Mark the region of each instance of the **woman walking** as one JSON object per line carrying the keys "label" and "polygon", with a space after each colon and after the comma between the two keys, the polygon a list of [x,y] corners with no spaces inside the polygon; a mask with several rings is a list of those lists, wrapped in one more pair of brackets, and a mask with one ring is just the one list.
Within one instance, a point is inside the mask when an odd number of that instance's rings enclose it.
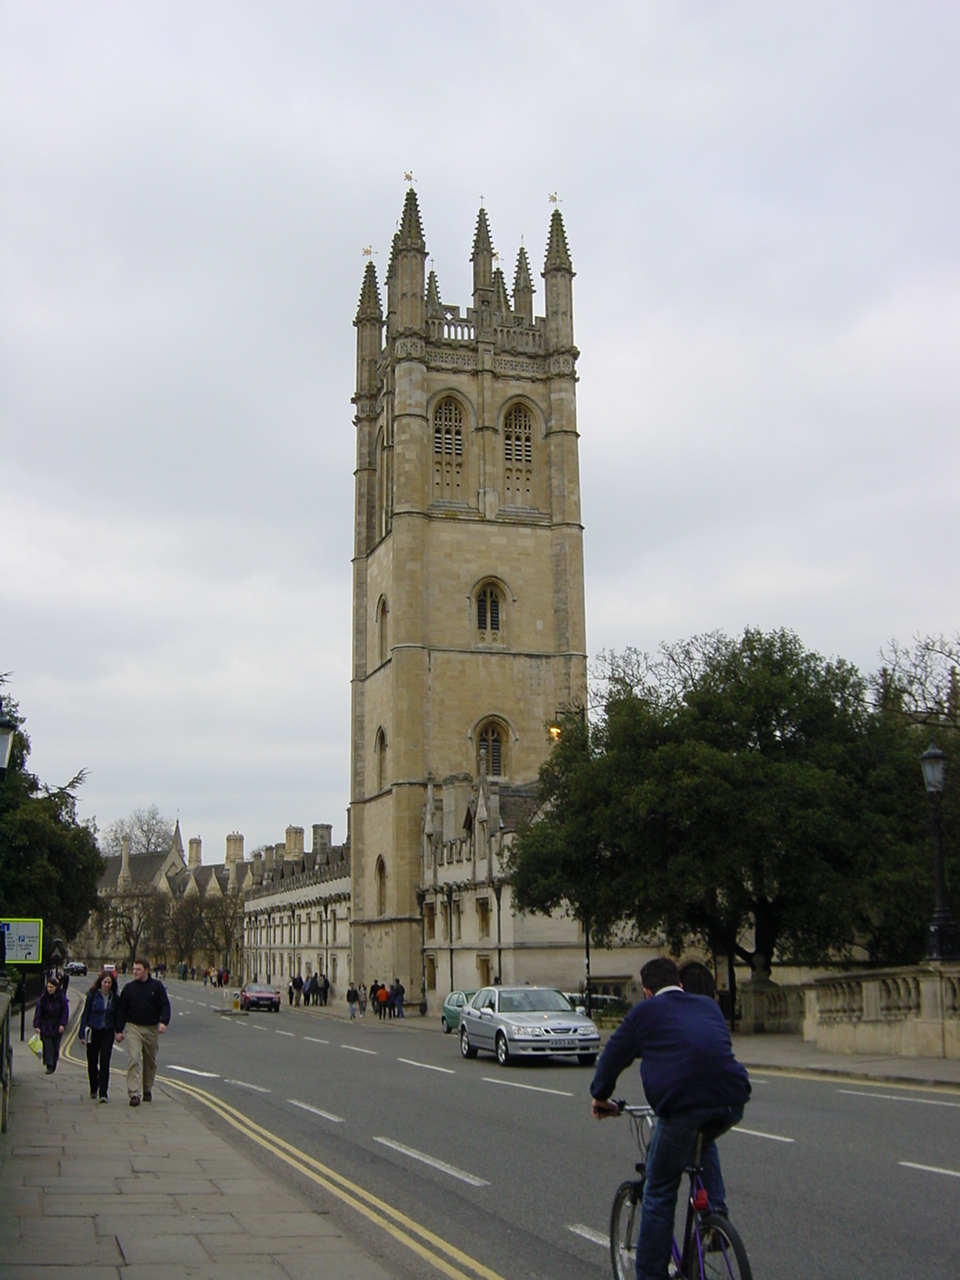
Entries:
{"label": "woman walking", "polygon": [[361,983],[358,989],[358,1000],[360,1012],[360,1018],[364,1017],[367,1004],[367,989],[364,983]]}
{"label": "woman walking", "polygon": [[110,972],[101,972],[87,994],[81,1018],[79,1033],[81,1039],[85,1040],[91,1100],[99,1097],[100,1103],[106,1103],[109,1085],[110,1063],[114,1038],[117,998],[114,975]]}
{"label": "woman walking", "polygon": [[45,989],[37,1001],[32,1026],[41,1034],[43,1061],[48,1075],[55,1072],[59,1056],[60,1042],[69,1020],[69,1006],[67,998],[54,975],[50,974],[47,978]]}

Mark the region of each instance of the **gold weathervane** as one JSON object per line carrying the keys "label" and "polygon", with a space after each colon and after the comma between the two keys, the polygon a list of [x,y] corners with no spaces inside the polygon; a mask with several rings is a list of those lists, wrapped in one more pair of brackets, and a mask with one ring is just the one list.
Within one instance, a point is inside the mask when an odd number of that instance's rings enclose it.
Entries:
{"label": "gold weathervane", "polygon": [[548,195],[548,199],[551,204],[558,204],[563,202],[559,197],[557,192],[549,192]]}
{"label": "gold weathervane", "polygon": [[413,184],[417,181],[414,176],[414,172],[412,170],[408,171],[404,171],[404,180],[408,183]]}

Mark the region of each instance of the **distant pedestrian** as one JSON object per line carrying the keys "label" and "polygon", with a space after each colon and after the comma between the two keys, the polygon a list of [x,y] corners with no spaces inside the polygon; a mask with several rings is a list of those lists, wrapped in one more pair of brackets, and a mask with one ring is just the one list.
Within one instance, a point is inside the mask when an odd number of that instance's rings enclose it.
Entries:
{"label": "distant pedestrian", "polygon": [[405,989],[398,978],[395,979],[394,993],[396,1016],[401,1019],[405,1018],[404,1011],[403,1002],[405,994]]}
{"label": "distant pedestrian", "polygon": [[360,1016],[362,1018],[364,1017],[367,1004],[367,990],[365,985],[362,981],[357,991]]}
{"label": "distant pedestrian", "polygon": [[42,1045],[42,1058],[47,1074],[54,1074],[58,1062],[61,1039],[69,1020],[69,1002],[54,974],[47,975],[46,986],[37,1001],[33,1019],[33,1026],[40,1034]]}
{"label": "distant pedestrian", "polygon": [[112,1050],[114,1042],[115,1023],[118,1000],[114,973],[102,971],[87,993],[80,1021],[79,1038],[85,1042],[91,1100],[98,1098],[101,1103],[107,1103]]}
{"label": "distant pedestrian", "polygon": [[152,1102],[152,1087],[156,1073],[159,1034],[165,1033],[171,1017],[170,1005],[166,990],[160,981],[151,977],[149,963],[141,959],[134,962],[132,981],[124,986],[119,996],[115,1024],[115,1037],[117,1044],[129,1036],[128,1051],[127,1089],[130,1106],[139,1106],[142,1098],[147,1102]]}
{"label": "distant pedestrian", "polygon": [[294,996],[294,986],[293,981],[291,978],[288,982],[288,1002],[291,1008],[293,1006]]}
{"label": "distant pedestrian", "polygon": [[389,993],[386,985],[382,984],[378,986],[377,997],[377,1011],[379,1020],[383,1020],[387,1013],[388,1007]]}
{"label": "distant pedestrian", "polygon": [[358,996],[356,989],[351,979],[346,996],[349,1012],[349,1016],[350,1020],[355,1020]]}
{"label": "distant pedestrian", "polygon": [[293,978],[292,983],[294,991],[294,1005],[299,1008],[301,1004],[304,982],[302,977],[299,973]]}
{"label": "distant pedestrian", "polygon": [[324,973],[321,980],[320,993],[321,1005],[325,1007],[328,1002],[330,987],[330,982],[328,976]]}

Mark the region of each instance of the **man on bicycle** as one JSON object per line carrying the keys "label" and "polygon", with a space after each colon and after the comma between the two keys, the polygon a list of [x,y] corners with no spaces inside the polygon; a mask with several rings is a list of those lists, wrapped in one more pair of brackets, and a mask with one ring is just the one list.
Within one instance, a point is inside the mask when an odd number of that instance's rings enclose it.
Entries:
{"label": "man on bicycle", "polygon": [[590,1088],[593,1114],[598,1119],[619,1114],[616,1103],[609,1100],[621,1072],[639,1057],[643,1092],[658,1118],[648,1149],[636,1264],[638,1280],[667,1280],[677,1198],[684,1170],[693,1162],[698,1134],[704,1132],[701,1164],[703,1180],[713,1212],[726,1215],[727,1210],[716,1139],[741,1120],[752,1089],[745,1068],[735,1059],[727,1026],[714,999],[683,992],[677,965],[668,958],[657,958],[644,965],[640,975],[645,999],[631,1010],[603,1050]]}

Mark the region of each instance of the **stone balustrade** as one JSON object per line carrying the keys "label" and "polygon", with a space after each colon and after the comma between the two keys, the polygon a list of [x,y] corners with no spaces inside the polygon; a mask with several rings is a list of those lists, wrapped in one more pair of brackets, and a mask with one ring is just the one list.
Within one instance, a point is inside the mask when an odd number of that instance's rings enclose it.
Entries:
{"label": "stone balustrade", "polygon": [[798,1034],[802,1032],[805,1018],[804,988],[800,986],[780,986],[773,984],[756,985],[749,982],[739,986],[740,1017],[737,1029],[743,1033],[763,1033]]}
{"label": "stone balustrade", "polygon": [[814,1040],[824,1051],[907,1056],[928,1056],[960,1059],[960,962],[943,962],[912,967],[838,975],[817,980],[810,990],[814,998],[808,999],[804,1029],[805,1039]]}

